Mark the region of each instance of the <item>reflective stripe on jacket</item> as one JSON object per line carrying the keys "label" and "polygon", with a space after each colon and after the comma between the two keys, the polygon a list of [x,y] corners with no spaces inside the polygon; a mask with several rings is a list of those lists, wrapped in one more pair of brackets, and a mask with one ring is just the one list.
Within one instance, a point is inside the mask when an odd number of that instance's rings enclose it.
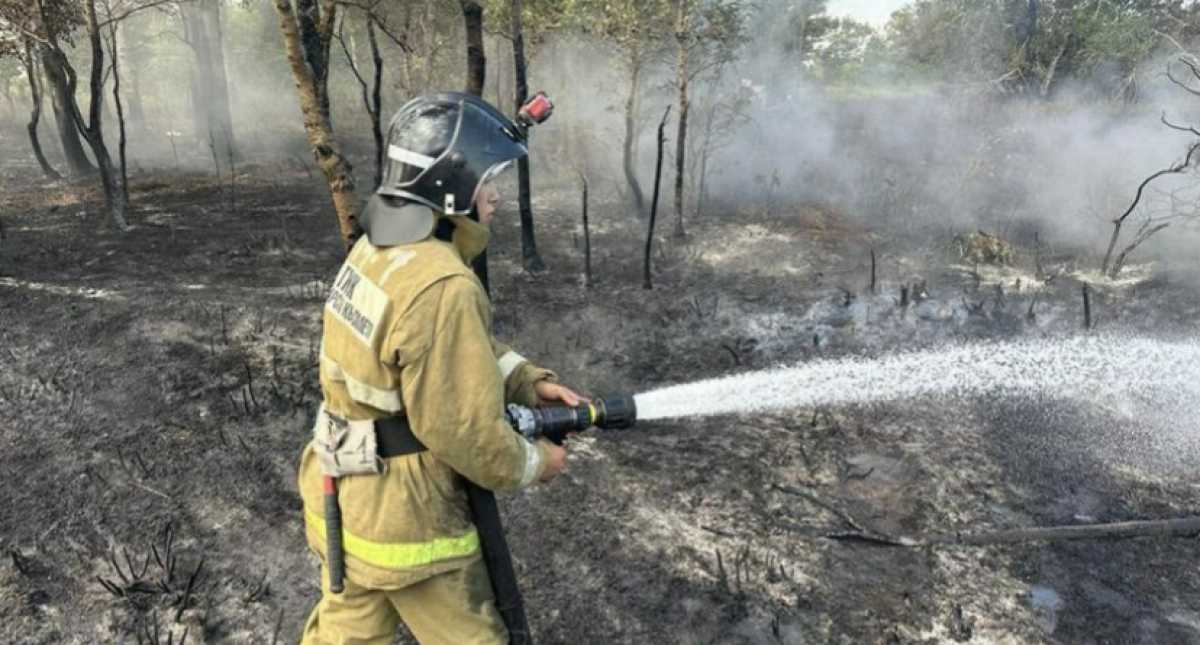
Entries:
{"label": "reflective stripe on jacket", "polygon": [[[536,367],[491,336],[491,305],[469,266],[456,232],[455,245],[435,239],[392,247],[374,247],[364,237],[353,248],[333,284],[324,311],[320,372],[324,407],[332,414],[355,420],[406,414],[415,435],[430,449],[426,452],[390,458],[385,474],[348,476],[339,480],[347,574],[361,586],[398,589],[438,573],[464,567],[479,556],[479,540],[469,516],[462,476],[491,490],[509,490],[530,484],[541,474],[544,451],[513,432],[503,417],[505,401],[536,405],[535,382],[555,378],[552,372]],[[310,443],[302,455],[299,477],[309,544],[323,558],[324,530],[320,463]],[[455,217],[458,226],[478,235],[479,224]]]}

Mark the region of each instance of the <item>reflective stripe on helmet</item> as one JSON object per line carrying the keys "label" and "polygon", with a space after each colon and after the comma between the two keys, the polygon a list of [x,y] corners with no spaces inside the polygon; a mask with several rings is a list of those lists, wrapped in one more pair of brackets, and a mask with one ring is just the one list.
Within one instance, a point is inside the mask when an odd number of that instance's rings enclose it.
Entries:
{"label": "reflective stripe on helmet", "polygon": [[521,363],[526,362],[527,359],[514,351],[509,351],[498,359],[498,364],[503,378],[505,382],[512,373]]}
{"label": "reflective stripe on helmet", "polygon": [[388,146],[388,157],[393,160],[422,168],[429,168],[436,162],[435,158],[400,147],[393,144]]}
{"label": "reflective stripe on helmet", "polygon": [[[478,533],[473,529],[468,533],[458,537],[438,538],[426,542],[414,543],[386,543],[376,542],[357,536],[343,528],[343,545],[345,554],[356,558],[372,566],[387,569],[402,569],[422,566],[441,561],[469,556],[478,551],[480,543]],[[306,510],[305,517],[310,529],[315,532],[323,548],[325,539],[325,520],[318,514]]]}

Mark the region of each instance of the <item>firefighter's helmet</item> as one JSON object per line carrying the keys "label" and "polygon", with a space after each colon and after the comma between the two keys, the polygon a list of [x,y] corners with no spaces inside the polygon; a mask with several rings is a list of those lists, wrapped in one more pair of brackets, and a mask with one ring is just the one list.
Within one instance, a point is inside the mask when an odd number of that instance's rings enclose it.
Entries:
{"label": "firefighter's helmet", "polygon": [[381,184],[368,202],[362,216],[362,225],[373,245],[386,246],[422,240],[432,232],[435,222],[434,212],[449,215],[471,215],[479,188],[509,167],[514,161],[526,155],[526,127],[547,118],[552,105],[541,93],[532,102],[542,100],[546,107],[531,114],[527,105],[518,117],[519,125],[479,97],[457,91],[416,97],[398,110],[389,124],[387,139],[387,159]]}

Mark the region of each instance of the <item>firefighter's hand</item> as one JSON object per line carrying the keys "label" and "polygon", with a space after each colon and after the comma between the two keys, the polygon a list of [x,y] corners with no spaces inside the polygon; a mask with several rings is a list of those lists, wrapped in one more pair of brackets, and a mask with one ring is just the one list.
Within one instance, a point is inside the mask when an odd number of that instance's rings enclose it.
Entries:
{"label": "firefighter's hand", "polygon": [[542,380],[535,383],[534,388],[536,394],[540,401],[545,402],[551,402],[558,401],[568,406],[577,406],[588,400],[563,385],[546,380]]}
{"label": "firefighter's hand", "polygon": [[565,448],[544,440],[539,440],[538,445],[544,448],[543,454],[545,459],[542,473],[539,479],[540,482],[545,483],[549,482],[562,473],[566,465],[566,459],[567,453]]}

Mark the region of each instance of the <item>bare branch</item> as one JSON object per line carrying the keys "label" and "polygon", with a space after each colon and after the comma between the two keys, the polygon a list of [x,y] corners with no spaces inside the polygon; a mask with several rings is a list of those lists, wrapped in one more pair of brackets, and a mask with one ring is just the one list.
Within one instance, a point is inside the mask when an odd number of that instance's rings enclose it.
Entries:
{"label": "bare branch", "polygon": [[0,25],[16,32],[22,36],[35,41],[40,44],[46,45],[50,44],[50,40],[45,36],[36,31],[30,29],[24,25],[19,24],[0,17]]}
{"label": "bare branch", "polygon": [[1175,77],[1172,72],[1170,64],[1167,64],[1166,75],[1170,81],[1193,95],[1200,96],[1200,90],[1194,89],[1181,80]]}
{"label": "bare branch", "polygon": [[98,27],[106,27],[111,23],[121,21],[141,11],[172,3],[177,0],[149,0],[149,1],[130,8],[107,19],[98,23]]}
{"label": "bare branch", "polygon": [[413,53],[413,48],[408,44],[406,39],[399,38],[390,30],[385,21],[380,18],[377,14],[369,14],[369,18],[374,25],[378,29],[390,40],[405,53],[409,54]]}
{"label": "bare branch", "polygon": [[1200,137],[1200,130],[1198,130],[1192,126],[1185,126],[1174,124],[1169,122],[1164,111],[1161,116],[1161,120],[1163,124],[1172,129],[1191,133],[1199,137]]}
{"label": "bare branch", "polygon": [[1184,160],[1180,161],[1168,168],[1155,172],[1144,180],[1139,186],[1132,202],[1122,215],[1114,220],[1114,223],[1123,223],[1136,208],[1140,201],[1147,186],[1156,179],[1167,174],[1178,174],[1187,168],[1191,165],[1193,156],[1200,150],[1200,141],[1191,145]]}
{"label": "bare branch", "polygon": [[333,37],[339,43],[351,70],[353,74],[363,89],[364,97],[367,90],[367,83],[361,74],[357,62],[345,42],[344,33],[345,19],[343,15],[343,19],[339,23],[338,28]]}
{"label": "bare branch", "polygon": [[1200,70],[1195,63],[1189,60],[1185,57],[1180,57],[1179,61],[1189,68],[1195,78],[1200,79]]}
{"label": "bare branch", "polygon": [[333,0],[333,4],[339,5],[345,7],[358,9],[369,13],[373,13],[380,2],[380,0],[363,1],[349,0]]}
{"label": "bare branch", "polygon": [[365,1],[361,0],[332,0],[332,4],[348,8],[357,9],[364,12],[369,20],[390,40],[406,54],[414,53],[412,46],[408,44],[407,39],[396,35],[377,11],[380,0]]}
{"label": "bare branch", "polygon": [[1191,55],[1174,37],[1167,33],[1158,30],[1154,30],[1154,33],[1170,42],[1181,54],[1189,56]]}

